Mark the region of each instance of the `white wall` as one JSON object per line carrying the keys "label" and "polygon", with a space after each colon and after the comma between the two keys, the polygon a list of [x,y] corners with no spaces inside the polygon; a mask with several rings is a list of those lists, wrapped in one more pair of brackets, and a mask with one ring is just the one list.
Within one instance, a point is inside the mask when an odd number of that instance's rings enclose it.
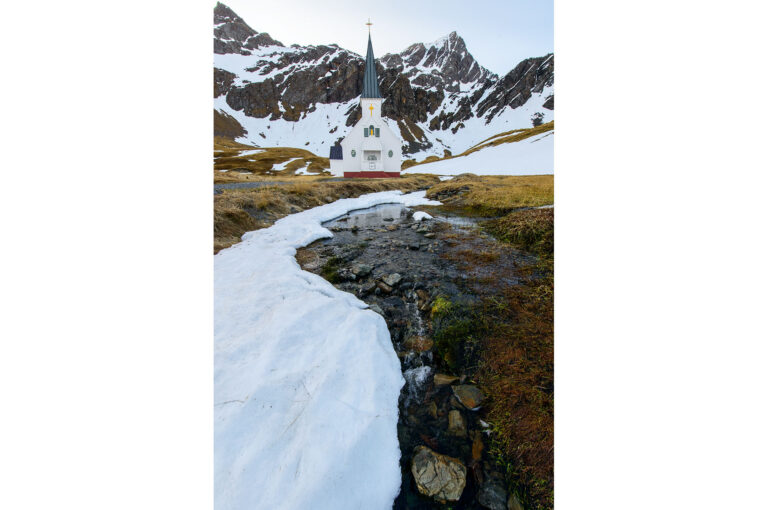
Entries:
{"label": "white wall", "polygon": [[[362,99],[361,104],[363,111],[363,116],[355,125],[341,143],[343,154],[343,170],[349,172],[370,171],[368,163],[364,158],[364,151],[380,151],[381,159],[377,161],[376,171],[399,172],[402,160],[402,141],[380,116],[382,99]],[[380,137],[370,136],[364,137],[363,129],[371,125],[380,130]],[[374,110],[372,116],[369,108],[372,103]],[[393,156],[389,157],[388,153],[391,149]],[[356,152],[355,156],[350,155],[352,150]]]}

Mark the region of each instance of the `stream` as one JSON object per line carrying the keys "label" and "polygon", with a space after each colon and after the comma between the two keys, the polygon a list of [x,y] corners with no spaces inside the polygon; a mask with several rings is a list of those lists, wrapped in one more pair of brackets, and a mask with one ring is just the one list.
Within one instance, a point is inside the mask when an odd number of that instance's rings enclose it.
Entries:
{"label": "stream", "polygon": [[[354,294],[385,319],[406,382],[401,391],[399,403],[398,438],[400,444],[402,481],[400,492],[393,505],[394,509],[479,508],[507,509],[507,502],[502,473],[488,454],[488,429],[482,418],[484,410],[470,410],[457,399],[455,385],[471,384],[467,373],[450,374],[442,362],[436,358],[430,312],[436,299],[442,297],[450,302],[471,304],[478,299],[467,282],[469,276],[450,255],[457,250],[499,250],[499,243],[474,227],[482,218],[440,215],[420,222],[412,220],[413,211],[400,204],[383,204],[371,208],[354,211],[322,224],[334,233],[334,237],[317,241],[297,252],[297,259],[303,269],[322,275],[341,290]],[[411,469],[416,448],[425,446],[459,461],[466,468],[466,484],[458,501],[440,502],[438,497],[428,497],[420,492]],[[505,247],[497,265],[510,269],[534,261],[534,257]],[[516,284],[513,276],[498,279],[488,287]]]}

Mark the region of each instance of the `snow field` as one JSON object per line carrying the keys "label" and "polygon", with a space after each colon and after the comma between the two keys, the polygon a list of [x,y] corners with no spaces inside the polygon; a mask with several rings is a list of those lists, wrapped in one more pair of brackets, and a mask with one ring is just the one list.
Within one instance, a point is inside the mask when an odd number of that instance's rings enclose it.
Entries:
{"label": "snow field", "polygon": [[443,175],[457,175],[463,173],[473,173],[479,175],[527,175],[554,174],[554,131],[550,131],[541,135],[528,138],[518,142],[505,143],[495,146],[484,148],[465,156],[413,166],[403,171],[402,174],[415,173],[425,173]]}
{"label": "snow field", "polygon": [[269,228],[244,234],[242,242],[215,255],[214,384],[215,507],[219,510],[240,510],[244,508],[319,509],[360,508],[389,510],[400,488],[399,448],[397,439],[398,399],[404,380],[384,319],[351,294],[337,290],[320,276],[301,270],[294,256],[297,248],[333,234],[320,224],[353,210],[385,203],[402,203],[408,206],[440,203],[426,200],[424,191],[406,194],[393,190],[338,201],[282,218]]}

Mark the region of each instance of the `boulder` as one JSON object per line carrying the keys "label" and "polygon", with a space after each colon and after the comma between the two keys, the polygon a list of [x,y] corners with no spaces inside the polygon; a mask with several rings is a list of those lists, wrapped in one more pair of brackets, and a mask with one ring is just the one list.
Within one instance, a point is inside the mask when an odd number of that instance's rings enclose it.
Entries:
{"label": "boulder", "polygon": [[460,412],[456,410],[451,410],[448,415],[448,428],[447,432],[449,436],[450,435],[460,437],[465,437],[467,432],[466,428],[466,424]]}
{"label": "boulder", "polygon": [[441,386],[453,384],[459,380],[459,377],[453,376],[446,374],[436,373],[434,376],[434,382],[435,386]]}
{"label": "boulder", "polygon": [[460,403],[466,408],[470,410],[477,410],[485,397],[483,393],[474,385],[463,385],[452,386],[454,394]]}
{"label": "boulder", "polygon": [[382,278],[382,281],[386,284],[391,287],[395,287],[402,280],[402,276],[400,274],[396,273],[392,273]]}
{"label": "boulder", "polygon": [[492,510],[507,510],[507,496],[505,488],[499,480],[491,478],[479,490],[477,498],[479,503],[485,508]]}
{"label": "boulder", "polygon": [[379,282],[377,288],[386,293],[391,293],[392,291],[392,287],[383,282]]}
{"label": "boulder", "polygon": [[355,274],[358,277],[365,277],[369,275],[372,271],[373,267],[369,265],[360,263],[362,264],[356,264],[351,267],[351,272]]}
{"label": "boulder", "polygon": [[411,471],[419,492],[440,502],[456,501],[460,498],[466,483],[466,467],[457,459],[445,455],[439,454],[424,446],[418,446],[414,451]]}
{"label": "boulder", "polygon": [[398,229],[398,226],[396,225],[388,225],[385,227],[387,231],[394,231]]}

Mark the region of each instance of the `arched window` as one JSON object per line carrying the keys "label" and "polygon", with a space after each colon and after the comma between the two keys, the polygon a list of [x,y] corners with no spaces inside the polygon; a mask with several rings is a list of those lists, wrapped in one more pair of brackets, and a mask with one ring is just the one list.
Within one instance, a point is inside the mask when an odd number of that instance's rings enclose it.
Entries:
{"label": "arched window", "polygon": [[373,136],[374,134],[374,126],[372,125],[370,125],[369,128],[370,131],[369,132],[370,136]]}

